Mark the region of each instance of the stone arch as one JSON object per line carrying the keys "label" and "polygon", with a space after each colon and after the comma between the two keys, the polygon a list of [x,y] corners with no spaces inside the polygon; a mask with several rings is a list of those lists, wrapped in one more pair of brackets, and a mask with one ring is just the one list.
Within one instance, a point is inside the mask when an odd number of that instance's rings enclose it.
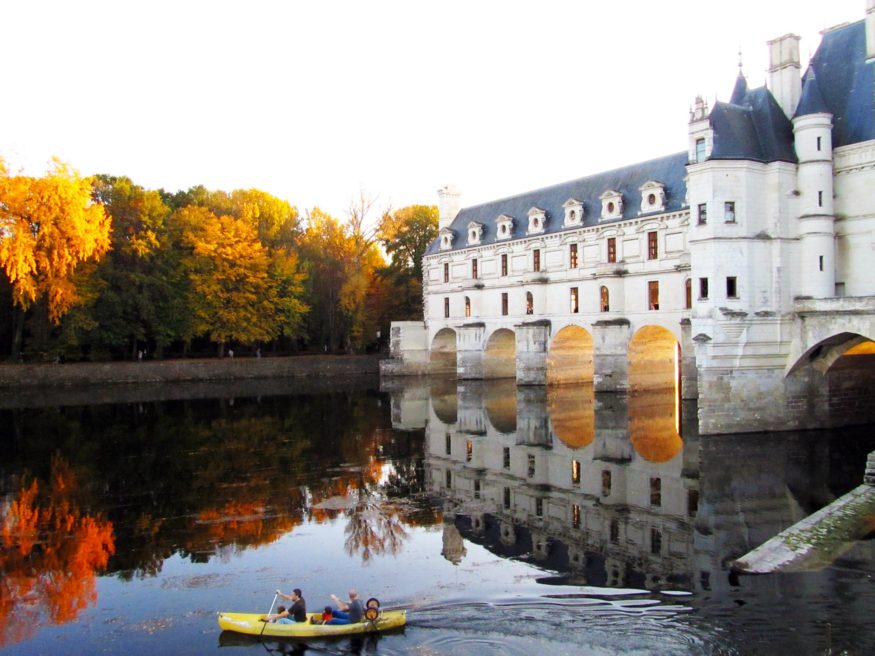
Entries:
{"label": "stone arch", "polygon": [[586,447],[593,442],[595,434],[595,400],[592,386],[554,386],[547,388],[547,409],[551,427],[554,434],[560,441],[570,448],[577,449]]}
{"label": "stone arch", "polygon": [[669,462],[682,452],[683,440],[680,433],[681,419],[680,391],[663,388],[642,391],[628,395],[629,435],[631,443],[636,453],[648,462],[659,463]]}
{"label": "stone arch", "polygon": [[483,364],[484,378],[488,379],[495,378],[516,378],[516,337],[513,331],[502,328],[493,332],[487,341],[483,356]]}
{"label": "stone arch", "polygon": [[587,383],[591,384],[593,380],[593,337],[586,329],[576,325],[569,325],[557,332],[550,344],[547,360],[546,385],[557,385]]}
{"label": "stone arch", "polygon": [[821,373],[827,373],[836,361],[845,356],[850,356],[871,354],[872,344],[875,344],[872,339],[856,333],[842,332],[823,339],[809,348],[789,369],[788,375],[808,365]]}
{"label": "stone arch", "polygon": [[514,380],[499,380],[485,383],[483,389],[483,398],[485,411],[489,422],[496,431],[505,434],[514,434],[517,429],[517,388]]}
{"label": "stone arch", "polygon": [[458,414],[458,401],[457,384],[455,378],[429,377],[430,389],[430,398],[432,407],[435,414],[440,421],[447,426],[451,426],[457,422]]}
{"label": "stone arch", "polygon": [[629,391],[634,392],[643,390],[664,389],[676,390],[679,386],[680,364],[680,346],[674,334],[666,328],[655,325],[646,325],[635,332],[628,345],[628,363]]}
{"label": "stone arch", "polygon": [[437,332],[432,341],[429,357],[430,361],[430,369],[432,373],[450,373],[455,374],[457,366],[457,338],[456,331],[450,328],[444,328]]}

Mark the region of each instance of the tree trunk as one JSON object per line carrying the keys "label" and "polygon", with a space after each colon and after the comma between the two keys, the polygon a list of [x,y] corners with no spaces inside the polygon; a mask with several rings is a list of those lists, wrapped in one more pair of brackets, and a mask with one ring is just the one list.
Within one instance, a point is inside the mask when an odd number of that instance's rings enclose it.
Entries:
{"label": "tree trunk", "polygon": [[12,314],[13,312],[13,325],[11,351],[10,358],[12,362],[17,362],[21,361],[21,356],[23,345],[23,336],[25,320],[25,310],[13,305]]}

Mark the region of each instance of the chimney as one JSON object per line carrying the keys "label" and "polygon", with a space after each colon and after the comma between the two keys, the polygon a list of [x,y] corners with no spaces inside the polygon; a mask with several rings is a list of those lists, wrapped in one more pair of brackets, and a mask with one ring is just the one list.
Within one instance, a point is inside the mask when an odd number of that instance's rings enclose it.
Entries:
{"label": "chimney", "polygon": [[448,228],[460,211],[460,202],[461,192],[453,185],[447,185],[438,190],[439,202],[439,229]]}
{"label": "chimney", "polygon": [[875,0],[867,0],[866,15],[866,52],[867,62],[875,61]]}
{"label": "chimney", "polygon": [[[768,42],[770,59],[769,74],[769,88],[773,96],[789,119],[794,115],[801,94],[801,77],[799,57],[799,43],[800,37],[794,34],[787,34]],[[867,0],[871,3],[875,0]]]}

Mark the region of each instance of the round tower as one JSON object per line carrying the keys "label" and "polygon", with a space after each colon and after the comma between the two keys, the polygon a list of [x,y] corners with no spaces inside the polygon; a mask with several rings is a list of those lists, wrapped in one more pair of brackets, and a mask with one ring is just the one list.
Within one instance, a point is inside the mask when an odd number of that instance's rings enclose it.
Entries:
{"label": "round tower", "polygon": [[801,100],[793,120],[795,147],[798,159],[799,221],[800,252],[799,284],[795,295],[817,298],[831,297],[835,295],[836,262],[832,136],[832,116],[819,89],[813,70],[809,69],[804,81]]}

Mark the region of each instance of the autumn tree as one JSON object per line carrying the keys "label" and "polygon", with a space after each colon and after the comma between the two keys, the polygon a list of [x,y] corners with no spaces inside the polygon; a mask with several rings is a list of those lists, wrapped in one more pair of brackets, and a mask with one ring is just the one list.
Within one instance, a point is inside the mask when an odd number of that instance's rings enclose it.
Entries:
{"label": "autumn tree", "polygon": [[21,175],[10,175],[4,162],[0,161],[0,266],[11,287],[12,301],[18,312],[13,333],[12,356],[14,360],[20,356],[25,312],[39,299],[45,299],[49,319],[56,324],[77,300],[77,291],[72,279],[76,269],[83,261],[100,258],[110,247],[110,220],[102,205],[92,201],[92,178],[82,178],[76,171],[57,161],[45,176],[38,178]]}

